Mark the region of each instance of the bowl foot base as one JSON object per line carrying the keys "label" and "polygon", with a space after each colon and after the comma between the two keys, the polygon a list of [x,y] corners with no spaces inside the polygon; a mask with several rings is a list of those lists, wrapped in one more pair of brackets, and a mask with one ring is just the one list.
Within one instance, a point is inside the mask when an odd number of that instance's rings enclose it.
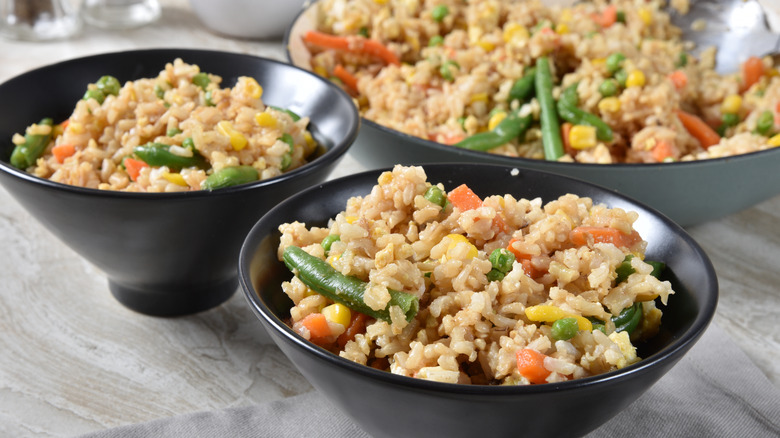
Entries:
{"label": "bowl foot base", "polygon": [[169,317],[189,315],[210,309],[219,305],[231,297],[236,291],[238,287],[237,277],[229,280],[205,285],[180,285],[164,287],[140,287],[124,285],[108,280],[109,288],[113,296],[124,306],[134,311],[151,316]]}

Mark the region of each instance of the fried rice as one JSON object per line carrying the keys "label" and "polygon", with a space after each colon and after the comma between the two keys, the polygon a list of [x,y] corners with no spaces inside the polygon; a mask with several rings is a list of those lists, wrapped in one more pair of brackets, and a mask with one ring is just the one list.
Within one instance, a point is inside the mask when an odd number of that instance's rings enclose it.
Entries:
{"label": "fried rice", "polygon": [[[542,56],[550,58],[556,86],[553,93],[557,99],[566,87],[575,84],[581,109],[598,116],[615,132],[611,140],[594,139],[586,124],[563,127],[561,135],[565,148],[563,155],[551,159],[589,163],[646,163],[708,159],[763,150],[780,145],[778,106],[780,102],[780,79],[770,57],[751,59],[749,70],[721,76],[715,72],[715,48],[708,48],[697,57],[691,56],[691,45],[681,40],[681,30],[672,25],[664,1],[622,0],[579,2],[569,7],[548,7],[538,0],[507,1],[479,0],[465,2],[453,0],[320,0],[316,5],[316,31],[345,38],[342,48],[302,36],[312,54],[311,70],[340,83],[352,93],[363,117],[394,130],[439,143],[458,145],[465,139],[492,130],[512,111],[531,112],[538,121],[540,109],[536,98],[520,103],[509,98],[512,87]],[[490,149],[488,153],[547,160],[537,123],[520,136]],[[678,110],[693,115],[702,122],[692,128],[681,121]],[[400,62],[388,62],[390,55],[376,56],[375,43],[379,43]],[[685,13],[688,1],[674,1],[672,6]],[[618,66],[611,65],[610,56],[624,57]],[[702,128],[715,141],[700,138]]]}
{"label": "fried rice", "polygon": [[[463,200],[468,186],[446,189],[443,185],[428,181],[423,168],[398,166],[381,174],[370,193],[348,199],[344,210],[321,227],[295,222],[280,225],[279,259],[294,246],[330,265],[328,279],[341,274],[365,282],[364,302],[369,313],[387,308],[389,317],[366,315],[321,292],[296,268],[291,268],[297,275],[281,286],[293,303],[288,323],[299,335],[349,360],[400,375],[443,382],[464,384],[517,385],[567,381],[616,370],[640,361],[635,346],[659,333],[662,312],[656,305],[665,304],[673,291],[671,283],[653,271],[658,262],[643,259],[647,244],[632,227],[639,214],[595,203],[589,198],[569,194],[545,203],[540,199],[517,199],[510,194],[488,196],[472,203]],[[408,315],[392,302],[388,291],[399,291],[419,299],[419,311]],[[636,311],[634,328],[628,329],[620,321],[632,307]],[[525,355],[537,357],[536,370],[529,371]],[[511,254],[508,263],[494,261],[495,253]],[[317,317],[328,323],[324,329],[308,323]],[[569,334],[562,334],[557,324],[569,323]],[[430,197],[428,193],[439,190],[445,198]]]}

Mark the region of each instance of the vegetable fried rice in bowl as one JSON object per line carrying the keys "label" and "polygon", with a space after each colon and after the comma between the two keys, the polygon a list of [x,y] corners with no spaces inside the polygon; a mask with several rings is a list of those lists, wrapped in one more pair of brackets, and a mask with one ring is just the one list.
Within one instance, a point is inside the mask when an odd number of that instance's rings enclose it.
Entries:
{"label": "vegetable fried rice in bowl", "polygon": [[[0,182],[38,220],[64,242],[108,275],[110,290],[121,303],[134,310],[153,315],[180,315],[208,309],[230,297],[237,288],[236,258],[245,233],[262,214],[288,196],[326,179],[356,137],[360,119],[348,96],[330,82],[288,64],[242,54],[182,49],[156,49],[103,54],[61,62],[25,73],[0,85]],[[20,106],[9,102],[28,102]]]}
{"label": "vegetable fried rice in bowl", "polygon": [[776,146],[780,145],[780,76],[771,58],[745,57],[741,70],[724,76],[715,72],[715,47],[693,57],[690,44],[680,39],[680,29],[672,25],[664,2],[631,0],[580,2],[568,7],[548,6],[538,1],[424,1],[320,0],[299,16],[285,38],[291,63],[332,79],[352,95],[365,122],[353,152],[362,162],[375,167],[438,161],[490,162],[552,171],[606,185],[650,204],[686,226],[729,214],[777,194],[776,183],[741,194],[742,182],[723,174],[760,178],[779,178],[767,170],[780,161]]}
{"label": "vegetable fried rice in bowl", "polygon": [[[472,436],[487,425],[501,436],[517,429],[519,418],[532,435],[582,435],[602,424],[661,377],[696,341],[712,318],[717,300],[717,281],[711,264],[697,244],[677,225],[650,208],[597,186],[544,172],[484,164],[431,164],[368,172],[331,181],[295,196],[266,214],[251,231],[242,249],[239,264],[241,283],[250,305],[276,342],[314,386],[374,436],[421,436],[435,430],[445,436]],[[563,423],[558,416],[561,411],[573,414]]]}

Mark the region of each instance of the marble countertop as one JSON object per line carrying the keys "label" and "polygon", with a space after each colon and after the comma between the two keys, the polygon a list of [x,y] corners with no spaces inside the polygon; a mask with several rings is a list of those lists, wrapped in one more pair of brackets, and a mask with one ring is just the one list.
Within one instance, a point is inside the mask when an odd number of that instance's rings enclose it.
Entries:
{"label": "marble countertop", "polygon": [[[144,316],[128,310],[112,299],[104,275],[60,242],[24,210],[4,189],[0,189],[0,394],[0,436],[27,437],[64,437],[191,412],[249,405],[284,398],[314,390],[268,338],[240,292],[219,307],[196,315],[169,319]],[[715,264],[722,294],[714,321],[737,343],[774,384],[780,386],[780,333],[776,319],[780,312],[780,232],[780,196],[729,217],[687,229],[702,246]],[[110,51],[159,47],[205,48],[245,53],[285,60],[280,41],[251,41],[226,38],[205,30],[184,0],[163,1],[163,13],[159,22],[139,29],[114,32],[85,27],[79,36],[65,41],[40,43],[0,40],[0,82],[38,66],[76,57]],[[331,178],[365,169],[348,154]]]}

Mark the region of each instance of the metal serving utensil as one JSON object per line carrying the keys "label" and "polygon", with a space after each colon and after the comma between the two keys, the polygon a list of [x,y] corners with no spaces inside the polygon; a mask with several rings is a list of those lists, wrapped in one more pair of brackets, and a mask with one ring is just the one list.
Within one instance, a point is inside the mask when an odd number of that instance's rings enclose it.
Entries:
{"label": "metal serving utensil", "polygon": [[[740,64],[750,56],[765,56],[770,55],[780,58],[780,33],[771,32],[766,11],[757,0],[691,0],[690,9],[686,14],[680,14],[674,8],[668,7],[672,23],[681,28],[683,34],[682,39],[690,41],[696,45],[692,52],[695,56],[708,47],[714,46],[718,47],[716,69],[717,73],[726,74],[738,71]],[[769,6],[778,0],[765,0]]]}

